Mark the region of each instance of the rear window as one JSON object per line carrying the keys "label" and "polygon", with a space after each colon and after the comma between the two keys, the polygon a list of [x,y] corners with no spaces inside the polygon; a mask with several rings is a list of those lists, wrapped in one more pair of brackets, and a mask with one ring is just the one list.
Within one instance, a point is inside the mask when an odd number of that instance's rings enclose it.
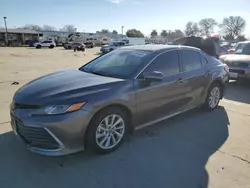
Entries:
{"label": "rear window", "polygon": [[235,49],[235,54],[243,54],[250,55],[250,43],[241,43],[240,45],[239,43]]}

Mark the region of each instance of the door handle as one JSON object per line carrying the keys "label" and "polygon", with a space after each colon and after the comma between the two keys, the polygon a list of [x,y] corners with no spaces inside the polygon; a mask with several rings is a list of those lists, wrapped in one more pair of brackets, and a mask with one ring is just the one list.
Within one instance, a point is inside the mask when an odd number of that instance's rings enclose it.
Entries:
{"label": "door handle", "polygon": [[209,76],[213,74],[209,71],[207,71],[206,74],[206,76]]}

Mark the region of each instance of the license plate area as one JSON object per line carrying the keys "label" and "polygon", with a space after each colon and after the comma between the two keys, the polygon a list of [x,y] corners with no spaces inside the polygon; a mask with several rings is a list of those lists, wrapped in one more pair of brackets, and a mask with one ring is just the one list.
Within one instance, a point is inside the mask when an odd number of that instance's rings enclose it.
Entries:
{"label": "license plate area", "polygon": [[238,78],[238,73],[233,72],[229,72],[230,79],[231,78]]}

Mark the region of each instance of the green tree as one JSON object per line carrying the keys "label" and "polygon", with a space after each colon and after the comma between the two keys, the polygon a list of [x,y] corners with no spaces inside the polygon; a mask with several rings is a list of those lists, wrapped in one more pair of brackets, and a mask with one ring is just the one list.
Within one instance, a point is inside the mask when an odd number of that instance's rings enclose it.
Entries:
{"label": "green tree", "polygon": [[104,34],[108,34],[109,32],[109,30],[107,29],[102,29],[100,32]]}
{"label": "green tree", "polygon": [[126,33],[127,37],[144,37],[144,35],[141,31],[134,29],[129,29],[129,31],[128,29]]}
{"label": "green tree", "polygon": [[113,29],[112,34],[117,35],[118,33],[115,29],[114,31]]}
{"label": "green tree", "polygon": [[161,37],[166,38],[167,38],[168,34],[167,30],[162,30],[161,35],[160,33]]}
{"label": "green tree", "polygon": [[158,34],[159,33],[155,30],[152,30],[151,34],[150,34],[152,38],[156,37]]}

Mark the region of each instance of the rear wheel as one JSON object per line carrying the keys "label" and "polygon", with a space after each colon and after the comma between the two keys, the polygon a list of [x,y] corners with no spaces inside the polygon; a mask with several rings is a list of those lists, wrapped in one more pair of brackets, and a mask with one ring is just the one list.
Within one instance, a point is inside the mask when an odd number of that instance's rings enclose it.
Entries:
{"label": "rear wheel", "polygon": [[99,153],[106,154],[104,153],[109,153],[115,150],[120,146],[123,141],[127,131],[128,123],[129,122],[126,113],[119,108],[115,107],[111,107],[113,108],[108,108],[100,112],[94,117],[92,122],[90,123],[89,128],[86,134],[86,146],[87,150],[93,151]]}
{"label": "rear wheel", "polygon": [[39,49],[41,48],[41,45],[37,45],[36,48]]}
{"label": "rear wheel", "polygon": [[54,45],[50,45],[49,48],[53,49],[54,47]]}
{"label": "rear wheel", "polygon": [[204,108],[207,110],[214,110],[218,105],[220,101],[222,94],[222,87],[218,84],[213,84],[208,91],[207,97],[205,102],[204,104]]}

